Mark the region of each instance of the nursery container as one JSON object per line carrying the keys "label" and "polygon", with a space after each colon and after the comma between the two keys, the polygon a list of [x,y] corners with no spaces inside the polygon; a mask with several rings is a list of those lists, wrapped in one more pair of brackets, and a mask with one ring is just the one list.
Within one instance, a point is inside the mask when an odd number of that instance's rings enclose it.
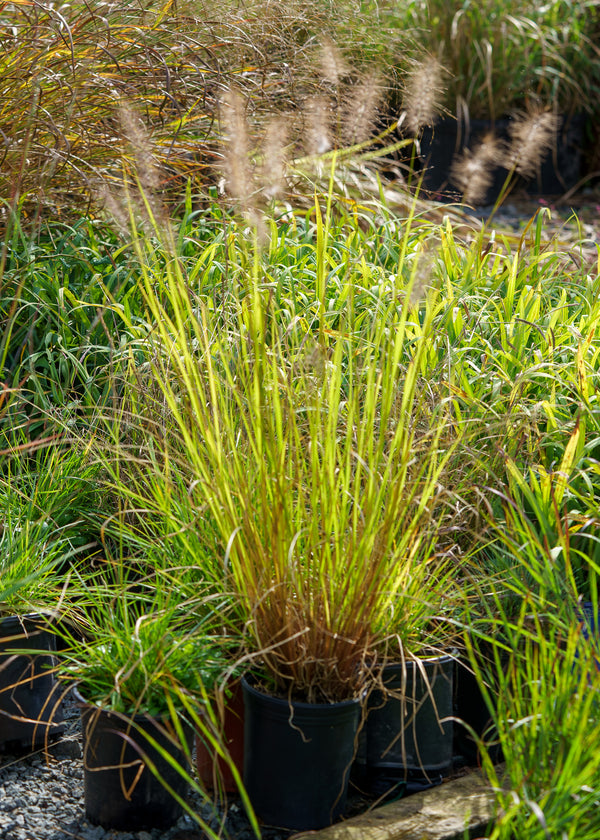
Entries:
{"label": "nursery container", "polygon": [[[104,828],[122,831],[137,831],[154,828],[166,829],[173,825],[183,813],[183,808],[169,791],[167,785],[181,798],[185,798],[188,785],[174,764],[189,770],[185,751],[177,744],[170,718],[157,719],[144,714],[136,715],[132,718],[90,704],[76,691],[75,696],[80,704],[83,740],[85,814],[89,821]],[[154,765],[160,778],[155,775],[144,760],[145,756]],[[168,760],[160,751],[165,751],[172,760]],[[149,739],[158,743],[159,750]]]}
{"label": "nursery container", "polygon": [[[478,679],[466,661],[457,660],[455,664],[454,713],[456,719],[454,723],[454,756],[467,765],[478,765],[480,761],[480,753],[477,739],[481,739],[485,744],[491,758],[496,763],[503,760],[501,746],[495,742],[497,735],[492,716],[484,698]],[[490,643],[480,642],[478,648],[481,670],[485,674],[485,663],[494,661]],[[504,653],[501,657],[501,663],[505,668],[509,657]]]}
{"label": "nursery container", "polygon": [[10,616],[0,620],[0,750],[5,752],[32,749],[43,745],[59,736],[64,731],[61,703],[61,689],[51,670],[55,665],[56,637],[48,626],[47,618],[36,613],[23,616]]}
{"label": "nursery container", "polygon": [[382,677],[385,690],[375,689],[370,694],[367,707],[366,735],[367,766],[373,793],[383,795],[390,789],[404,783],[408,790],[420,789],[440,782],[451,771],[453,751],[453,685],[454,657],[446,655],[389,664],[384,667]]}
{"label": "nursery container", "polygon": [[346,802],[349,775],[352,762],[360,709],[359,700],[351,700],[330,704],[298,702],[269,695],[259,690],[253,676],[242,681],[245,707],[244,783],[256,815],[267,824],[295,830],[314,830],[328,826],[343,814]]}
{"label": "nursery container", "polygon": [[[231,686],[229,695],[226,699],[222,724],[222,734],[223,740],[233,762],[241,777],[243,773],[244,733],[244,701],[241,681],[237,680]],[[215,790],[226,793],[236,792],[238,787],[228,763],[219,758],[202,740],[200,735],[196,735],[196,764],[199,778],[205,788],[209,790]]]}

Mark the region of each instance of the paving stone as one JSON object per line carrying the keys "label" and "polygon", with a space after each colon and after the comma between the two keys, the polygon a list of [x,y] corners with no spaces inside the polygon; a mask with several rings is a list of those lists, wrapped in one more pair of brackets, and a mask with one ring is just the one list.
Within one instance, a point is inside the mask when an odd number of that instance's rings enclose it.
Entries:
{"label": "paving stone", "polygon": [[293,840],[456,840],[462,840],[467,829],[471,832],[483,831],[492,819],[495,797],[480,772],[474,772],[425,791],[415,794],[317,832],[296,834]]}

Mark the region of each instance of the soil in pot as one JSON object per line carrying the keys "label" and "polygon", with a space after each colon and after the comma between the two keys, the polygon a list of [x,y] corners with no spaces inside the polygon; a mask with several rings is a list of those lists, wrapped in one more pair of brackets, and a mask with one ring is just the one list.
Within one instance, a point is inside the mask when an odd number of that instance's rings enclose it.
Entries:
{"label": "soil in pot", "polygon": [[44,745],[60,736],[64,730],[61,703],[62,688],[52,673],[55,664],[56,637],[43,616],[32,614],[24,616],[10,616],[0,620],[0,752],[20,752],[37,748]]}
{"label": "soil in pot", "polygon": [[[122,715],[88,704],[79,692],[74,693],[80,705],[83,741],[84,781],[84,793],[86,817],[91,823],[110,829],[125,831],[137,831],[154,828],[166,829],[173,825],[183,813],[183,808],[167,788],[171,788],[178,797],[185,799],[188,788],[187,783],[173,764],[189,769],[185,752],[175,741],[172,724],[168,718],[158,720],[146,715],[136,715],[131,720]],[[153,764],[160,778],[152,772],[144,757]],[[170,755],[172,762],[163,755],[161,750]],[[149,739],[156,742],[159,750]]]}
{"label": "soil in pot", "polygon": [[360,710],[359,700],[351,700],[330,704],[304,703],[271,696],[258,690],[256,681],[250,676],[242,681],[245,707],[244,783],[256,815],[267,824],[295,830],[316,830],[327,826],[343,815],[346,804],[349,774],[352,763]]}
{"label": "soil in pot", "polygon": [[384,689],[374,689],[368,699],[366,725],[366,768],[369,792],[375,795],[388,796],[404,788],[408,794],[439,783],[451,772],[453,755],[453,685],[454,657],[446,655],[402,663],[393,663],[385,666],[382,677]]}

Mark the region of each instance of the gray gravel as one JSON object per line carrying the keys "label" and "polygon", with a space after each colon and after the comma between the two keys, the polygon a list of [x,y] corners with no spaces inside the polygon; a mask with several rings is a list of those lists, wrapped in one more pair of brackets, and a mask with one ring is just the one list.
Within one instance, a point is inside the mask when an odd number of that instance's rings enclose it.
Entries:
{"label": "gray gravel", "polygon": [[[132,832],[122,832],[91,825],[84,817],[83,772],[79,712],[73,702],[66,700],[65,705],[65,735],[57,742],[49,746],[47,751],[42,750],[24,756],[0,755],[0,840],[205,840],[206,836],[190,817],[184,815],[172,829]],[[233,803],[230,808],[231,813],[228,819],[238,823],[234,832],[240,840],[246,840],[253,836],[248,830],[247,822],[238,805]],[[208,808],[191,794],[190,803],[209,818]]]}

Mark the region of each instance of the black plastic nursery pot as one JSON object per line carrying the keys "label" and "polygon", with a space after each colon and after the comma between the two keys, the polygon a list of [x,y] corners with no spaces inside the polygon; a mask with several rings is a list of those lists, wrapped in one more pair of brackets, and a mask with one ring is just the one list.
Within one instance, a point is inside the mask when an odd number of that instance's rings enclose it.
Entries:
{"label": "black plastic nursery pot", "polygon": [[[166,829],[173,825],[183,813],[182,806],[167,788],[184,800],[187,793],[188,784],[173,764],[189,770],[186,754],[173,735],[173,728],[169,719],[158,719],[141,714],[129,719],[125,716],[103,709],[86,702],[76,689],[73,694],[80,705],[83,739],[85,817],[92,823],[107,829],[126,831],[137,831],[154,828]],[[147,762],[153,764],[159,777],[154,774]],[[173,763],[162,754],[161,749],[172,758]],[[159,744],[159,750],[149,739]],[[193,736],[189,732],[190,745]]]}
{"label": "black plastic nursery pot", "polygon": [[454,658],[448,655],[389,664],[384,667],[382,678],[385,690],[376,689],[371,692],[368,701],[365,727],[366,749],[366,769],[371,794],[384,795],[405,785],[408,792],[440,783],[452,769],[453,751],[453,690]]}
{"label": "black plastic nursery pot", "polygon": [[[468,765],[478,765],[481,759],[479,743],[483,742],[491,758],[495,763],[503,761],[502,750],[497,741],[497,733],[492,715],[484,698],[480,685],[479,680],[473,672],[468,661],[456,660],[455,668],[454,712],[455,716],[454,731],[454,752],[457,759]],[[486,660],[490,663],[494,662],[492,647],[489,643],[480,642],[478,651],[479,669],[484,675],[486,670]],[[501,662],[506,666],[509,657],[501,656]],[[493,693],[491,683],[488,688]]]}
{"label": "black plastic nursery pot", "polygon": [[244,765],[244,784],[257,817],[267,824],[300,831],[324,828],[343,815],[346,803],[348,783],[360,713],[360,701],[352,700],[330,704],[298,702],[268,695],[259,690],[255,678],[249,676],[242,680],[245,708]]}
{"label": "black plastic nursery pot", "polygon": [[56,638],[43,615],[30,614],[23,616],[10,616],[0,620],[0,752],[31,750],[44,745],[62,734],[64,730],[61,703],[61,687],[51,671],[55,665]]}

